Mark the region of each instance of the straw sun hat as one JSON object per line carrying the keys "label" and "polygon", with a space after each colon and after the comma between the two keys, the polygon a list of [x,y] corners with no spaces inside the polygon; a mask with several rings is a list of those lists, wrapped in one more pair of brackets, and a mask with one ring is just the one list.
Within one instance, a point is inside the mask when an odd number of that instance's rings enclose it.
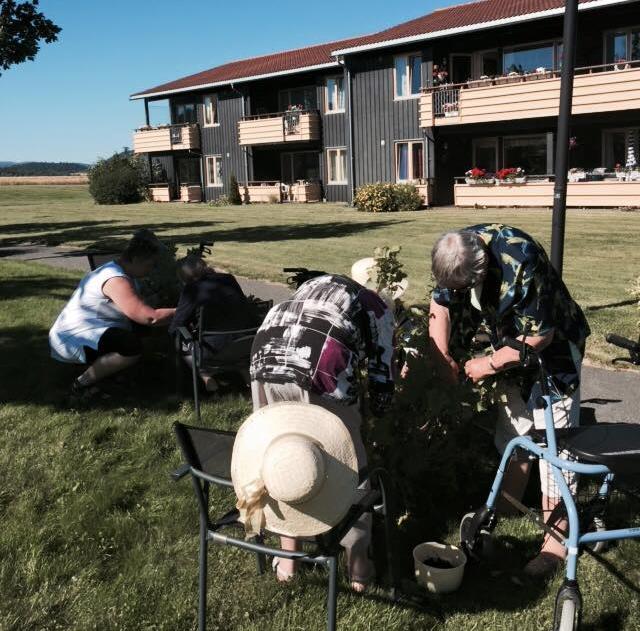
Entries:
{"label": "straw sun hat", "polygon": [[301,402],[285,402],[266,406],[254,412],[242,425],[236,437],[232,454],[231,477],[238,500],[237,506],[248,537],[257,534],[262,528],[277,534],[294,537],[315,536],[327,531],[341,521],[357,498],[358,470],[355,449],[347,428],[337,416],[319,406]]}
{"label": "straw sun hat", "polygon": [[[377,291],[377,266],[374,257],[366,257],[359,260],[352,264],[351,273],[352,279],[370,290]],[[397,284],[394,291],[390,292],[387,288],[382,288],[379,293],[382,295],[389,294],[393,300],[398,299],[404,294],[409,284],[408,279],[405,278]]]}

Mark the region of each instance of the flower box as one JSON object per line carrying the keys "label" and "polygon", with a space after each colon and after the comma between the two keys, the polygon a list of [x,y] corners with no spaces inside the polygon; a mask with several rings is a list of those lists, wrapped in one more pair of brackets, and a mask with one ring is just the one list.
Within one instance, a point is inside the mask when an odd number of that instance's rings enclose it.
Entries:
{"label": "flower box", "polygon": [[493,80],[488,78],[486,79],[482,79],[472,80],[468,81],[468,87],[471,88],[487,87],[492,85],[493,84]]}
{"label": "flower box", "polygon": [[494,78],[495,85],[501,85],[505,84],[518,83],[522,81],[522,75],[516,74],[517,75],[498,77]]}
{"label": "flower box", "polygon": [[640,171],[636,170],[633,170],[629,172],[627,177],[627,181],[640,181]]}
{"label": "flower box", "polygon": [[457,110],[445,110],[444,115],[446,117],[458,117],[459,115],[459,111]]}
{"label": "flower box", "polygon": [[627,173],[624,171],[616,171],[615,174],[617,180],[620,181],[626,181],[627,179]]}
{"label": "flower box", "polygon": [[467,177],[465,179],[466,184],[471,185],[492,185],[496,183],[496,180],[493,178],[477,178],[479,179]]}
{"label": "flower box", "polygon": [[586,179],[586,173],[583,171],[577,171],[573,172],[569,172],[568,175],[568,181],[571,182],[576,182],[585,181]]}

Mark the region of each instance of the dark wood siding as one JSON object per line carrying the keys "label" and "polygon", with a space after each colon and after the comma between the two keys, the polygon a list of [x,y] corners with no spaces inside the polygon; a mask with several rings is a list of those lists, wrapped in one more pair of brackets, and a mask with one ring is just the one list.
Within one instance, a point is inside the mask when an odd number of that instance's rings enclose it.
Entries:
{"label": "dark wood siding", "polygon": [[[376,54],[353,59],[350,64],[352,74],[353,122],[354,145],[353,149],[355,186],[381,181],[386,182],[395,182],[394,142],[404,140],[414,140],[423,138],[423,132],[418,124],[418,98],[394,100],[394,54]],[[431,67],[430,63],[431,55],[430,50],[423,50],[423,83]]]}

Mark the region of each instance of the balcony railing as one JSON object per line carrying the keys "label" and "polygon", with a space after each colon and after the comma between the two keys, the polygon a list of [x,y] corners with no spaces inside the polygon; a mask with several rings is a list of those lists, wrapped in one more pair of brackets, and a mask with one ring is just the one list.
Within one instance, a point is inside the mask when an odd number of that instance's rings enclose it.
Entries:
{"label": "balcony railing", "polygon": [[317,140],[320,138],[320,117],[318,111],[304,110],[292,110],[285,112],[244,117],[238,123],[239,142],[240,146],[264,144],[278,144],[288,142],[301,142]]}
{"label": "balcony railing", "polygon": [[154,127],[144,127],[140,128],[134,132],[133,141],[134,153],[154,153],[187,150],[200,150],[200,136],[199,125],[196,123],[184,123],[186,124],[166,125]]}
{"label": "balcony railing", "polygon": [[[454,84],[425,88],[420,99],[420,126],[425,127],[443,125],[477,123],[554,116],[558,116],[560,88],[560,71],[546,71],[521,75],[517,74],[499,77],[479,79],[462,84]],[[575,72],[572,114],[583,114],[637,109],[640,98],[640,60],[577,68]]]}

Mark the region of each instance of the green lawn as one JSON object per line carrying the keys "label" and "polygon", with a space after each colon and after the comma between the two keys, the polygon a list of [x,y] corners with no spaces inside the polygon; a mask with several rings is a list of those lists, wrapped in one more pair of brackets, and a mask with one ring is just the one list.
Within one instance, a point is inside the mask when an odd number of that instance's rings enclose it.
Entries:
{"label": "green lawn", "polygon": [[[123,245],[136,227],[147,227],[185,247],[202,239],[216,241],[213,263],[249,277],[283,281],[282,267],[301,266],[346,273],[354,259],[370,255],[376,245],[399,244],[410,280],[409,300],[424,302],[430,285],[429,254],[435,238],[445,230],[488,221],[502,221],[527,230],[550,249],[551,212],[546,210],[525,209],[475,210],[439,209],[420,212],[377,215],[359,213],[343,206],[327,204],[295,205],[254,205],[247,207],[216,208],[198,204],[144,204],[116,207],[94,205],[85,187],[9,186],[0,188],[0,247],[34,242],[74,247],[101,244]],[[589,359],[605,363],[615,354],[604,341],[604,334],[612,330],[631,337],[637,336],[637,313],[626,292],[631,280],[640,274],[640,256],[637,242],[640,214],[621,211],[585,211],[571,210],[567,217],[565,277],[570,290],[585,309],[593,330],[588,349]]]}
{"label": "green lawn", "polygon": [[[58,364],[48,357],[47,330],[78,281],[78,273],[0,259],[0,538],[0,630],[81,629],[194,629],[197,621],[197,515],[189,481],[173,484],[166,474],[181,461],[170,428],[175,420],[194,422],[190,403],[180,403],[173,395],[161,343],[130,375],[135,389],[116,390],[112,399],[89,411],[68,409],[66,393],[77,368]],[[253,277],[281,279],[281,266],[304,265],[346,271],[352,259],[369,254],[375,244],[400,243],[413,285],[411,298],[422,301],[428,283],[426,257],[436,234],[449,227],[498,219],[524,227],[549,244],[550,213],[538,211],[438,211],[375,217],[332,205],[223,208],[177,205],[93,206],[82,187],[1,187],[0,192],[0,247],[34,242],[75,246],[110,240],[122,244],[137,226],[148,226],[186,246],[203,237],[215,240],[218,264]],[[496,534],[507,552],[495,566],[469,566],[462,589],[453,595],[389,604],[382,588],[360,598],[349,593],[342,579],[339,600],[339,628],[357,630],[389,629],[395,631],[431,629],[472,630],[548,629],[560,578],[524,588],[515,587],[509,576],[534,553],[540,537],[527,521],[513,518],[501,521]],[[289,586],[278,585],[271,576],[256,577],[253,559],[231,550],[215,548],[210,556],[209,630],[322,629],[324,624],[324,574],[306,572]],[[619,212],[575,212],[568,218],[567,279],[584,306],[598,307],[627,300],[625,287],[638,270],[635,240],[639,215]],[[640,597],[616,581],[590,557],[581,558],[579,576],[585,604],[584,629],[640,629]],[[459,515],[443,502],[440,513],[412,530],[405,525],[395,544],[402,550],[423,539],[455,540]],[[248,400],[238,395],[203,405],[204,425],[234,429],[249,412]],[[609,328],[633,335],[637,315],[630,305],[588,310],[596,336]],[[622,542],[605,555],[631,580],[640,583],[640,550],[637,542]],[[462,490],[461,504],[471,507],[482,503],[490,482],[479,470],[477,488]],[[227,493],[214,492],[212,500],[218,510],[234,501]],[[434,480],[423,480],[436,498],[444,492]],[[605,358],[604,344],[592,344],[592,357]],[[472,427],[467,442],[483,445],[477,429]],[[410,558],[401,556],[409,580]],[[494,454],[487,438],[483,448]]]}
{"label": "green lawn", "polygon": [[[0,261],[0,436],[0,630],[89,629],[195,629],[197,605],[197,515],[190,482],[172,483],[166,474],[181,461],[170,428],[174,420],[193,422],[190,403],[181,404],[172,396],[163,358],[152,354],[131,375],[136,390],[116,393],[112,400],[86,412],[67,408],[65,395],[76,368],[61,365],[48,358],[47,330],[80,276],[41,265]],[[496,567],[469,567],[462,588],[455,595],[423,598],[416,603],[389,604],[382,589],[361,597],[349,594],[342,579],[339,600],[339,628],[357,631],[385,629],[395,631],[432,629],[469,630],[548,629],[560,578],[521,589],[512,584],[509,573],[534,552],[540,537],[524,519],[502,520],[497,533],[509,552]],[[322,630],[324,622],[324,574],[308,572],[287,586],[277,584],[272,575],[256,576],[253,558],[231,550],[215,548],[210,556],[209,630]],[[640,629],[640,598],[614,580],[594,560],[584,557],[580,564],[580,580],[585,602],[584,629]],[[232,397],[203,405],[204,425],[235,429],[249,411],[248,401],[241,397]],[[636,542],[623,542],[606,555],[632,580],[640,582],[639,548]],[[440,509],[451,525],[443,530],[427,524],[420,537],[456,541],[457,514],[451,514],[443,504]],[[227,493],[214,492],[212,505],[219,509],[234,501]],[[481,503],[485,491],[464,498],[469,507]],[[424,480],[435,495],[443,492],[431,480]],[[479,429],[470,428],[470,436],[477,442]],[[409,556],[402,563],[409,569]]]}

